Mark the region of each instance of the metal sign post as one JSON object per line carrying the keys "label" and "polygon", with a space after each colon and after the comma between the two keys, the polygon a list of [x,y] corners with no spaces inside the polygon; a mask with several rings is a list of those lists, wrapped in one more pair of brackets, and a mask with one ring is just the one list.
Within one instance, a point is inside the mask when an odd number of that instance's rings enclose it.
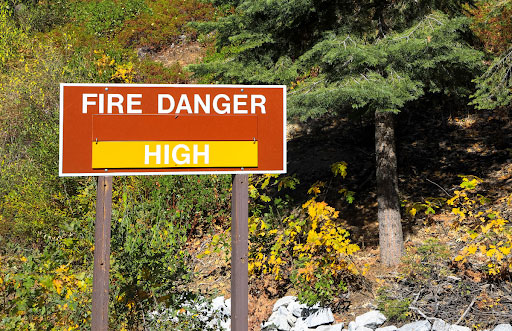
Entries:
{"label": "metal sign post", "polygon": [[231,269],[231,331],[244,331],[248,330],[248,174],[238,174],[233,176],[232,189],[232,225],[231,230],[232,246]]}
{"label": "metal sign post", "polygon": [[96,214],[94,252],[94,260],[93,281],[91,329],[95,331],[104,331],[108,330],[109,275],[110,263],[111,218],[112,204],[112,176],[99,176],[97,183],[97,191]]}

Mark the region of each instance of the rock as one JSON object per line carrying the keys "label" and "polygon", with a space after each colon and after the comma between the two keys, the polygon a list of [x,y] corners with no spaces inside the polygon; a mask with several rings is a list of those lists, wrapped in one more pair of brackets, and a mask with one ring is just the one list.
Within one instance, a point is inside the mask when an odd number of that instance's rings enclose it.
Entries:
{"label": "rock", "polygon": [[496,326],[493,330],[494,331],[512,331],[512,326],[509,324],[500,324]]}
{"label": "rock", "polygon": [[355,331],[355,330],[357,326],[355,322],[353,321],[351,321],[348,326],[348,331]]}
{"label": "rock", "polygon": [[362,326],[374,329],[378,326],[382,324],[386,321],[386,317],[380,312],[376,310],[372,310],[362,315],[356,317],[355,322],[357,327]]}
{"label": "rock", "polygon": [[362,326],[358,326],[356,329],[356,331],[373,331],[373,329],[366,327]]}
{"label": "rock", "polygon": [[443,320],[441,319],[436,319],[433,323],[432,327],[432,331],[449,331],[450,327],[450,325]]}
{"label": "rock", "polygon": [[227,320],[223,321],[221,321],[220,325],[223,330],[230,330],[231,323],[231,319],[229,317]]}
{"label": "rock", "polygon": [[224,296],[220,296],[212,300],[212,310],[217,311],[224,311],[225,305],[225,301]]}
{"label": "rock", "polygon": [[151,53],[151,49],[150,48],[145,46],[146,47],[141,47],[137,49],[137,56],[142,59],[146,57],[147,55]]}
{"label": "rock", "polygon": [[307,305],[306,304],[302,304],[296,301],[293,301],[288,304],[287,308],[296,318],[302,317],[302,313],[307,307]]}
{"label": "rock", "polygon": [[309,328],[313,328],[320,325],[329,324],[334,322],[334,317],[330,308],[321,308],[317,310],[317,311],[306,318],[306,323]]}
{"label": "rock", "polygon": [[326,325],[320,326],[313,330],[318,331],[342,331],[343,329],[344,323],[338,323],[340,324],[330,325]]}
{"label": "rock", "polygon": [[450,326],[449,327],[449,331],[470,331],[470,328],[468,327],[456,325],[452,325]]}
{"label": "rock", "polygon": [[273,307],[273,311],[277,311],[279,307],[283,306],[287,307],[290,303],[295,302],[297,298],[294,296],[286,296],[277,300]]}
{"label": "rock", "polygon": [[396,326],[392,325],[393,326],[387,326],[382,328],[378,328],[374,330],[376,331],[395,331],[399,329]]}
{"label": "rock", "polygon": [[400,331],[430,331],[431,327],[431,325],[429,321],[425,320],[421,320],[419,321],[407,324],[398,329]]}
{"label": "rock", "polygon": [[301,318],[298,318],[295,324],[290,330],[291,331],[302,331],[317,330],[315,329],[309,329],[306,324],[305,319]]}
{"label": "rock", "polygon": [[231,316],[231,298],[225,300],[225,307],[228,308],[224,310],[226,311],[224,311],[227,316]]}
{"label": "rock", "polygon": [[295,317],[292,313],[288,311],[288,315],[287,313],[286,317],[289,325],[292,326],[296,323],[297,319],[297,317]]}
{"label": "rock", "polygon": [[278,330],[283,331],[287,331],[291,329],[291,326],[288,321],[288,316],[292,314],[288,312],[288,311],[284,306],[280,306],[277,310],[278,311],[273,312],[267,322],[263,324],[262,329],[263,330],[273,330],[273,327]]}

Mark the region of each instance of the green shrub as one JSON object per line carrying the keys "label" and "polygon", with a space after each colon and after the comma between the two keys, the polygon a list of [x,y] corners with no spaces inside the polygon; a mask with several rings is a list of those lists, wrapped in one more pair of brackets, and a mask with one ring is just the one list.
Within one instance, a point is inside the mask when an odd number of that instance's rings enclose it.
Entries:
{"label": "green shrub", "polygon": [[93,0],[91,1],[78,1],[74,2],[70,9],[75,20],[80,24],[84,24],[88,32],[97,36],[102,36],[111,35],[120,28],[125,20],[133,18],[148,10],[145,0],[121,0],[117,1],[111,0]]}
{"label": "green shrub", "polygon": [[380,288],[377,292],[377,298],[376,298],[378,310],[382,312],[390,321],[403,321],[407,320],[410,315],[409,307],[410,303],[410,299],[406,298],[402,299],[392,297],[388,292],[386,288]]}

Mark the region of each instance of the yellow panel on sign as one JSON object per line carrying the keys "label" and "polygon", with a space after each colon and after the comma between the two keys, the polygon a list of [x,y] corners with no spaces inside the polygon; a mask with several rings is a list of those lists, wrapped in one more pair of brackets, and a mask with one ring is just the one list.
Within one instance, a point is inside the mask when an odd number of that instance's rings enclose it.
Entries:
{"label": "yellow panel on sign", "polygon": [[92,143],[92,168],[190,168],[213,167],[258,167],[258,141],[252,141],[105,141]]}

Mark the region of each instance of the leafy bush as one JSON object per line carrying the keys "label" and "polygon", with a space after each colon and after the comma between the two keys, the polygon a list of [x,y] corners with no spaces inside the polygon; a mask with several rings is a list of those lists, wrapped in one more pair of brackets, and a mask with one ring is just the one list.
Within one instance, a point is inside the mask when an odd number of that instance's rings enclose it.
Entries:
{"label": "leafy bush", "polygon": [[120,28],[125,20],[133,18],[148,10],[145,0],[121,0],[117,1],[111,0],[94,0],[90,1],[79,1],[73,2],[71,9],[73,17],[80,24],[84,24],[89,33],[99,36],[111,35]]}
{"label": "leafy bush", "polygon": [[508,220],[504,219],[497,210],[489,207],[490,200],[478,192],[478,186],[483,182],[480,178],[473,176],[464,176],[461,185],[460,183],[461,190],[455,191],[455,195],[446,202],[452,207],[452,212],[457,218],[455,225],[463,234],[460,240],[464,243],[464,247],[455,258],[455,262],[463,264],[468,262],[486,271],[489,276],[496,277],[512,272],[512,229]]}
{"label": "leafy bush", "polygon": [[65,184],[72,181],[59,179],[57,170],[58,154],[58,82],[65,80],[66,74],[63,70],[66,62],[51,44],[34,43],[26,57],[18,66],[12,68],[9,75],[0,76],[0,122],[3,127],[10,128],[0,134],[1,167],[0,172],[0,212],[3,216],[0,220],[0,233],[4,235],[7,233],[14,238],[19,237],[26,238],[29,242],[40,231],[51,232],[66,217],[67,209]]}
{"label": "leafy bush", "polygon": [[[283,218],[271,219],[269,214],[262,214],[258,208],[253,210],[258,211],[250,217],[249,222],[250,248],[249,253],[249,272],[254,276],[271,274],[277,279],[285,279],[292,282],[299,294],[299,300],[310,305],[320,302],[325,304],[333,300],[347,289],[346,281],[359,273],[350,257],[360,248],[356,244],[352,244],[347,231],[335,223],[340,213],[323,201],[317,202],[317,195],[321,192],[318,184],[309,190],[315,196],[302,205],[301,209]],[[264,180],[259,182],[259,189],[253,186],[250,187],[251,198],[266,201],[270,203],[271,199],[259,191],[268,185],[271,176],[266,176]],[[287,177],[283,181],[294,187],[297,182]],[[335,174],[341,173],[340,163],[332,168]],[[284,187],[288,185],[278,182]]]}
{"label": "leafy bush", "polygon": [[382,312],[390,321],[404,321],[408,319],[410,315],[409,307],[410,303],[410,299],[407,298],[403,299],[395,298],[388,292],[386,288],[380,288],[377,292],[377,298],[376,298],[378,310]]}

